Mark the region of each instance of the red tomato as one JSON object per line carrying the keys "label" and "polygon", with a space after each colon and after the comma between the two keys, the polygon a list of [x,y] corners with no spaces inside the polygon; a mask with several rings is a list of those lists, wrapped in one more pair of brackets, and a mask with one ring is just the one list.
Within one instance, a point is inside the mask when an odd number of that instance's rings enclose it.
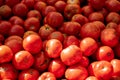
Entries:
{"label": "red tomato", "polygon": [[13,14],[16,16],[22,17],[22,18],[26,16],[28,12],[28,9],[26,5],[22,3],[20,3],[16,4],[13,8]]}
{"label": "red tomato", "polygon": [[45,47],[45,52],[47,56],[51,58],[55,58],[59,57],[62,50],[62,44],[59,40],[55,39],[51,39],[47,41]]}
{"label": "red tomato", "polygon": [[54,74],[56,78],[61,78],[64,74],[66,67],[64,63],[59,59],[61,58],[56,58],[58,59],[53,59],[50,63],[48,67],[48,71]]}
{"label": "red tomato", "polygon": [[10,28],[11,30],[12,24],[10,22],[6,21],[1,21],[0,24],[0,34],[4,35],[8,35]]}
{"label": "red tomato", "polygon": [[22,37],[25,31],[23,27],[19,25],[13,25],[11,29],[9,31],[9,36],[13,35],[17,35]]}
{"label": "red tomato", "polygon": [[87,68],[89,65],[90,61],[88,57],[84,56],[82,56],[82,58],[77,64],[81,65],[82,66]]}
{"label": "red tomato", "polygon": [[39,52],[42,48],[42,41],[40,36],[38,35],[32,34],[23,39],[23,47],[27,52],[28,50],[31,54],[35,54]]}
{"label": "red tomato", "polygon": [[93,70],[94,76],[95,76],[99,79],[108,80],[111,78],[113,71],[113,67],[111,63],[107,61],[101,60],[103,61],[98,61],[94,66]]}
{"label": "red tomato", "polygon": [[98,48],[98,44],[97,43],[94,39],[90,37],[85,37],[87,38],[83,38],[80,43],[80,49],[83,53],[84,56],[89,56],[93,54]]}
{"label": "red tomato", "polygon": [[1,17],[6,19],[10,18],[12,14],[12,10],[9,6],[5,4],[5,5],[0,6],[0,13]]}
{"label": "red tomato", "polygon": [[110,61],[113,67],[113,76],[119,76],[120,78],[120,60],[118,59],[113,59]]}
{"label": "red tomato", "polygon": [[47,39],[50,34],[56,30],[50,26],[51,25],[45,24],[39,28],[39,34],[43,40]]}
{"label": "red tomato", "polygon": [[13,57],[13,53],[11,49],[11,48],[6,45],[1,45],[0,48],[0,63],[10,62],[11,61]]}
{"label": "red tomato", "polygon": [[13,7],[17,4],[20,3],[20,0],[5,0],[5,4],[6,4],[12,8]]}
{"label": "red tomato", "polygon": [[57,31],[52,32],[50,35],[49,33],[48,39],[56,39],[62,42],[63,42],[64,38],[64,36],[61,32]]}
{"label": "red tomato", "polygon": [[26,5],[28,9],[33,9],[34,8],[35,0],[22,0],[21,2],[25,4]]}
{"label": "red tomato", "polygon": [[71,45],[67,47],[62,50],[60,54],[60,57],[63,63],[69,66],[72,65],[73,65],[79,62],[82,58],[82,54],[83,54],[79,47],[75,45]]}
{"label": "red tomato", "polygon": [[10,63],[2,63],[4,64],[0,64],[0,76],[1,80],[16,80],[18,77],[18,70],[16,70],[14,66]]}
{"label": "red tomato", "polygon": [[38,35],[38,33],[33,31],[29,31],[29,30],[25,32],[23,36],[23,38],[27,38],[26,37],[33,34]]}
{"label": "red tomato", "polygon": [[112,61],[110,60],[114,59],[114,53],[111,47],[107,46],[102,46],[100,47],[99,47],[95,54],[96,54],[96,55],[97,60],[101,60]]}
{"label": "red tomato", "polygon": [[76,4],[80,5],[80,0],[67,0],[67,4]]}
{"label": "red tomato", "polygon": [[26,19],[24,23],[24,27],[26,30],[37,31],[38,31],[39,27],[40,29],[40,24],[39,19],[38,19],[34,17],[30,17]]}
{"label": "red tomato", "polygon": [[68,67],[65,72],[65,78],[68,80],[84,80],[88,77],[88,73],[86,68],[79,65],[75,65]]}
{"label": "red tomato", "polygon": [[34,68],[42,72],[46,70],[48,67],[50,60],[51,59],[47,57],[43,51],[42,51],[39,53],[34,55],[34,60],[35,58],[34,65],[33,63]]}
{"label": "red tomato", "polygon": [[35,69],[29,68],[30,69],[23,70],[19,73],[18,78],[18,80],[37,80],[39,76],[39,72]]}
{"label": "red tomato", "polygon": [[101,31],[100,39],[101,39],[102,44],[108,46],[113,47],[117,45],[119,41],[119,38],[117,34],[116,35],[116,30],[112,28],[105,28],[105,29]]}
{"label": "red tomato", "polygon": [[30,52],[23,50],[22,50],[18,52],[14,55],[12,62],[16,69],[20,70],[24,70],[29,68],[33,65],[34,61],[34,58]]}
{"label": "red tomato", "polygon": [[54,74],[50,72],[43,72],[38,78],[37,80],[57,80]]}
{"label": "red tomato", "polygon": [[61,13],[57,12],[50,12],[46,17],[46,23],[52,27],[54,28],[59,27],[63,24],[63,17]]}
{"label": "red tomato", "polygon": [[94,76],[90,76],[85,79],[86,80],[100,80],[96,77]]}

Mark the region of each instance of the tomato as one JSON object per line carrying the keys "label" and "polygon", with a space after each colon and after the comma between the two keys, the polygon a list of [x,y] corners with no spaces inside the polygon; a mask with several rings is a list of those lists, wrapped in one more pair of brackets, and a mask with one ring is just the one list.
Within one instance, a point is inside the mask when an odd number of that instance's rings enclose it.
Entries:
{"label": "tomato", "polygon": [[28,11],[28,9],[26,5],[22,3],[20,3],[16,4],[13,8],[13,14],[16,16],[18,16],[22,18],[26,16]]}
{"label": "tomato", "polygon": [[114,59],[114,53],[111,47],[107,46],[103,46],[99,47],[99,48],[96,52],[96,54],[95,52],[97,60],[103,60],[112,61],[110,60]]}
{"label": "tomato", "polygon": [[22,50],[18,52],[13,56],[12,63],[15,67],[16,69],[20,70],[24,70],[29,68],[33,65],[34,61],[34,58],[30,52],[23,50]]}
{"label": "tomato", "polygon": [[61,58],[56,58],[58,59],[53,59],[50,63],[48,67],[48,71],[54,74],[56,78],[61,78],[64,74],[66,67],[64,63],[59,59]]}
{"label": "tomato", "polygon": [[43,72],[38,78],[37,80],[57,80],[54,74],[50,72]]}
{"label": "tomato", "polygon": [[82,58],[82,54],[83,54],[79,47],[75,45],[71,45],[67,47],[62,50],[60,54],[60,57],[63,63],[69,66],[72,65],[73,65],[79,62]]}
{"label": "tomato", "polygon": [[[62,25],[63,21],[63,17],[61,13],[57,12],[50,12],[46,17],[46,23],[50,25],[50,26],[54,28],[59,27]],[[59,20],[59,21],[58,22],[58,20]]]}
{"label": "tomato", "polygon": [[28,9],[33,9],[35,2],[35,0],[21,0],[23,1],[20,1],[26,5]]}
{"label": "tomato", "polygon": [[39,34],[43,40],[47,39],[50,34],[56,30],[50,26],[51,25],[45,24],[39,28]]}
{"label": "tomato", "polygon": [[20,17],[16,16],[12,16],[9,20],[10,23],[14,25],[19,25],[23,26],[24,24],[24,20]]}
{"label": "tomato", "polygon": [[34,65],[33,63],[34,68],[41,72],[45,71],[45,69],[46,71],[48,67],[50,62],[50,58],[49,58],[44,54],[46,53],[42,51],[39,53],[34,55],[34,60],[35,58]]}
{"label": "tomato", "polygon": [[84,56],[89,56],[93,54],[98,48],[98,44],[97,43],[94,39],[90,37],[85,37],[87,38],[83,38],[80,42],[80,49],[83,53]]}
{"label": "tomato", "polygon": [[7,5],[4,5],[0,6],[0,14],[2,18],[8,19],[12,14],[12,9]]}
{"label": "tomato", "polygon": [[4,64],[0,64],[0,76],[1,80],[16,80],[18,76],[18,70],[16,69],[15,68],[11,63],[2,63]]}
{"label": "tomato", "polygon": [[65,72],[65,78],[69,80],[84,80],[88,77],[88,73],[86,68],[79,65],[75,65],[68,67]]}
{"label": "tomato", "polygon": [[96,77],[94,76],[90,76],[85,79],[86,80],[100,80]]}
{"label": "tomato", "polygon": [[30,35],[33,34],[38,35],[37,32],[31,31],[29,31],[29,30],[25,32],[23,36],[23,38],[25,38]]}
{"label": "tomato", "polygon": [[80,0],[67,0],[67,4],[76,4],[80,5]]}
{"label": "tomato", "polygon": [[0,63],[10,62],[11,61],[13,57],[13,53],[11,49],[11,48],[6,45],[1,45],[0,48]]}
{"label": "tomato", "polygon": [[115,33],[117,33],[115,29],[111,28],[107,28],[103,30],[102,29],[100,37],[102,44],[108,46],[113,47],[117,45],[119,40],[119,38],[117,34]]}
{"label": "tomato", "polygon": [[59,40],[55,39],[51,39],[47,41],[45,47],[45,52],[47,56],[51,58],[55,58],[59,57],[63,47],[61,42]]}
{"label": "tomato", "polygon": [[113,76],[120,76],[120,67],[119,69],[120,64],[120,60],[118,59],[113,59],[110,61],[113,67]]}
{"label": "tomato", "polygon": [[20,3],[20,0],[5,0],[5,4],[6,4],[12,8],[17,4]]}
{"label": "tomato", "polygon": [[24,26],[25,30],[38,31],[38,29],[39,29],[41,24],[40,23],[38,18],[32,17],[30,17],[26,19],[24,23]]}
{"label": "tomato", "polygon": [[36,69],[30,68],[29,69],[23,70],[19,73],[18,78],[18,80],[37,80],[38,76],[39,78],[39,73]]}
{"label": "tomato", "polygon": [[35,54],[39,52],[42,48],[42,41],[40,36],[38,35],[32,34],[23,39],[23,47],[27,52],[28,50],[31,54]]}

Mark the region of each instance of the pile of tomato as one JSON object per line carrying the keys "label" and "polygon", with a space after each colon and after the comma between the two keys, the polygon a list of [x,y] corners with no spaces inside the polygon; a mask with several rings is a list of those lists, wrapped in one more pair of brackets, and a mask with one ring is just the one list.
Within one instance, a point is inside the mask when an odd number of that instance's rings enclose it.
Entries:
{"label": "pile of tomato", "polygon": [[120,0],[0,0],[0,80],[120,80]]}

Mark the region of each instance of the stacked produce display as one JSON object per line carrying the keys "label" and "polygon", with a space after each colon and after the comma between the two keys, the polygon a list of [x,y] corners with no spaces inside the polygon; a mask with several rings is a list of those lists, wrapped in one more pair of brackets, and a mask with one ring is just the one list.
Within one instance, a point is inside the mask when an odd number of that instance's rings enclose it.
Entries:
{"label": "stacked produce display", "polygon": [[120,80],[120,0],[0,0],[0,80]]}

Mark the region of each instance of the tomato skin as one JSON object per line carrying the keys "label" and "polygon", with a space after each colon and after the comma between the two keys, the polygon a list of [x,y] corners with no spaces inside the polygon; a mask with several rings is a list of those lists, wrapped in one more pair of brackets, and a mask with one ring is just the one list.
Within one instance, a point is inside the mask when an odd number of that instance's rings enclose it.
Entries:
{"label": "tomato skin", "polygon": [[25,30],[28,30],[37,32],[40,27],[41,24],[40,23],[38,18],[32,17],[30,17],[26,19],[24,23],[24,26]]}
{"label": "tomato skin", "polygon": [[85,37],[87,38],[83,38],[80,43],[80,48],[83,53],[84,56],[90,56],[91,55],[97,50],[98,46],[97,42],[92,38],[90,37]]}
{"label": "tomato skin", "polygon": [[11,63],[2,63],[4,64],[0,64],[0,79],[3,80],[16,80],[18,76],[18,70],[16,69],[15,68]]}
{"label": "tomato skin", "polygon": [[75,65],[68,67],[65,72],[65,78],[69,80],[84,80],[88,77],[88,73],[86,68],[79,65]]}
{"label": "tomato skin", "polygon": [[13,57],[13,53],[11,49],[11,48],[6,45],[1,45],[0,48],[0,63],[10,62],[11,61]]}
{"label": "tomato skin", "polygon": [[82,52],[79,47],[78,47],[75,45],[71,45],[67,47],[62,50],[60,54],[60,57],[63,63],[69,66],[72,65],[73,65],[79,62],[80,59],[81,61],[82,56]]}
{"label": "tomato skin", "polygon": [[45,52],[47,56],[51,58],[55,58],[59,57],[62,50],[62,46],[63,47],[61,42],[59,40],[55,39],[51,39],[47,41],[45,45]]}
{"label": "tomato skin", "polygon": [[39,53],[34,55],[34,59],[35,59],[33,66],[34,65],[33,67],[37,70],[41,72],[45,71],[47,69],[51,59],[46,56],[45,54],[46,53],[42,51],[40,52]]}
{"label": "tomato skin", "polygon": [[110,61],[113,67],[113,76],[120,76],[120,67],[119,69],[120,65],[120,60],[118,59],[113,59]]}
{"label": "tomato skin", "polygon": [[57,80],[54,74],[50,72],[43,72],[38,78],[37,80]]}
{"label": "tomato skin", "polygon": [[22,50],[18,52],[14,55],[12,62],[16,69],[20,70],[24,70],[29,68],[33,65],[34,61],[34,58],[30,52],[23,50]]}
{"label": "tomato skin", "polygon": [[96,77],[94,76],[90,76],[85,79],[86,80],[100,80]]}
{"label": "tomato skin", "polygon": [[23,39],[23,48],[33,54],[35,54],[39,52],[42,48],[42,41],[40,36],[35,34],[32,34]]}
{"label": "tomato skin", "polygon": [[114,59],[114,53],[111,47],[107,46],[103,46],[99,47],[99,48],[96,52],[96,54],[95,52],[97,60],[101,60],[112,61],[110,60]]}
{"label": "tomato skin", "polygon": [[38,76],[39,78],[39,73],[36,69],[30,68],[29,69],[23,70],[19,73],[18,78],[18,80],[37,80]]}
{"label": "tomato skin", "polygon": [[56,78],[61,78],[64,74],[66,67],[64,63],[59,59],[61,58],[56,58],[58,59],[53,59],[50,63],[48,69],[48,71],[54,74]]}

